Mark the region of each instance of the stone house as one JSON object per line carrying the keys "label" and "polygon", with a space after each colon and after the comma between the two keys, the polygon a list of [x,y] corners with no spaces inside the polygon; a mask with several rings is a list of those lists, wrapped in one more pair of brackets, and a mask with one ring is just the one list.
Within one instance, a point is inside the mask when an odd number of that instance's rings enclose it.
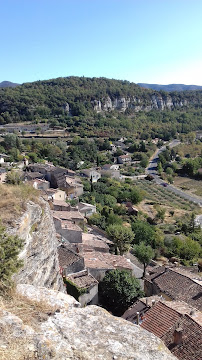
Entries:
{"label": "stone house", "polygon": [[63,241],[67,241],[68,243],[73,244],[82,243],[82,229],[77,225],[71,222],[72,221],[63,220],[53,215],[53,219],[56,231],[56,233],[60,234],[62,237]]}
{"label": "stone house", "polygon": [[159,295],[155,295],[150,297],[142,298],[138,299],[133,305],[128,308],[122,316],[122,318],[133,323],[134,324],[139,324],[141,323],[146,312],[156,303],[161,300],[162,297],[158,296]]}
{"label": "stone house", "polygon": [[76,211],[70,210],[72,211],[52,211],[52,213],[53,217],[60,218],[58,219],[69,221],[69,222],[77,225],[82,229],[84,229],[84,218],[82,214],[78,211],[74,210]]}
{"label": "stone house", "polygon": [[131,155],[122,155],[118,156],[117,160],[118,164],[124,164],[130,162],[131,162]]}
{"label": "stone house", "polygon": [[38,179],[44,179],[44,175],[38,172],[27,172],[27,170],[24,174],[24,177],[25,181],[32,181]]}
{"label": "stone house", "polygon": [[50,183],[47,181],[43,179],[34,179],[32,182],[34,188],[40,190],[48,190],[50,187]]}
{"label": "stone house", "polygon": [[80,290],[84,290],[85,292],[79,296],[78,300],[81,304],[81,306],[90,305],[94,305],[98,304],[98,281],[90,274],[89,274],[87,270],[83,270],[83,271],[78,272],[67,276],[67,280],[69,280]]}
{"label": "stone house", "polygon": [[179,268],[174,267],[172,268],[170,267],[160,266],[150,271],[149,275],[146,275],[144,283],[144,289],[146,296],[157,295],[162,295],[165,300],[176,300],[183,301],[192,306],[202,311],[202,279],[198,276],[186,270]]}
{"label": "stone house", "polygon": [[84,270],[84,259],[79,255],[72,250],[67,247],[66,245],[62,244],[57,247],[58,257],[60,269],[61,274],[66,277],[69,274],[73,274],[71,273],[78,272]]}
{"label": "stone house", "polygon": [[70,211],[71,207],[70,204],[64,201],[60,200],[54,200],[51,202],[49,202],[51,209],[57,211]]}
{"label": "stone house", "polygon": [[46,196],[47,194],[48,200],[57,201],[61,201],[65,202],[66,198],[67,198],[66,193],[65,191],[58,189],[54,189],[50,188],[45,191]]}
{"label": "stone house", "polygon": [[5,154],[0,154],[0,164],[3,164],[4,163],[6,158],[9,158],[9,156]]}
{"label": "stone house", "polygon": [[82,169],[80,172],[80,176],[87,178],[90,181],[92,181],[92,183],[97,182],[101,177],[101,173],[96,170],[92,168],[90,169]]}
{"label": "stone house", "polygon": [[117,170],[115,171],[119,170],[119,164],[106,164],[102,166],[102,170]]}
{"label": "stone house", "polygon": [[79,253],[90,251],[96,251],[105,253],[109,253],[109,246],[105,240],[104,242],[103,238],[101,239],[99,235],[95,235],[90,233],[83,233],[82,236],[82,242],[83,243],[79,244]]}
{"label": "stone house", "polygon": [[79,202],[77,206],[80,213],[84,216],[88,218],[89,217],[95,213],[96,213],[96,206],[91,204],[80,202]]}
{"label": "stone house", "polygon": [[120,171],[118,170],[109,170],[101,169],[100,172],[101,176],[109,177],[117,179],[120,179],[121,177]]}
{"label": "stone house", "polygon": [[109,253],[105,253],[98,251],[94,251],[90,248],[89,251],[83,251],[82,255],[84,258],[85,266],[94,277],[97,281],[101,281],[104,278],[105,274],[108,270],[112,270],[116,269],[125,270],[129,271],[132,275],[133,268],[128,260],[122,256],[117,255],[113,255]]}
{"label": "stone house", "polygon": [[198,360],[201,358],[202,350],[202,318],[201,313],[187,307],[187,304],[171,302],[162,302],[160,301],[155,304],[145,313],[141,322],[140,323],[140,327],[152,333],[161,339],[172,353],[174,355],[181,360]]}
{"label": "stone house", "polygon": [[77,198],[83,195],[83,185],[80,180],[79,178],[72,178],[68,176],[66,176],[65,179],[64,186],[63,188],[65,189],[69,199],[72,199]]}
{"label": "stone house", "polygon": [[75,174],[75,172],[69,169],[67,169],[59,167],[55,167],[51,172],[50,177],[51,186],[54,188],[66,188],[66,177],[74,178]]}

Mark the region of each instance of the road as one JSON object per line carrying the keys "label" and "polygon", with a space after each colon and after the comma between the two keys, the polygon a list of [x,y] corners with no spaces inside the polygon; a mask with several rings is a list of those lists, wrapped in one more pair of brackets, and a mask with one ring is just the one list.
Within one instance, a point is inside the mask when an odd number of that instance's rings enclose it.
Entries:
{"label": "road", "polygon": [[[155,152],[155,153],[151,159],[148,166],[146,170],[146,173],[151,175],[153,176],[156,183],[160,185],[166,184],[165,183],[165,181],[164,181],[158,176],[157,171],[157,166],[159,155],[162,152],[166,149],[166,145],[165,145]],[[201,208],[202,206],[202,199],[196,196],[190,195],[183,191],[179,189],[172,185],[168,184],[166,185],[166,189],[182,197],[187,200],[199,205]],[[169,147],[172,148],[180,144],[180,141],[176,139],[175,139],[168,144]]]}

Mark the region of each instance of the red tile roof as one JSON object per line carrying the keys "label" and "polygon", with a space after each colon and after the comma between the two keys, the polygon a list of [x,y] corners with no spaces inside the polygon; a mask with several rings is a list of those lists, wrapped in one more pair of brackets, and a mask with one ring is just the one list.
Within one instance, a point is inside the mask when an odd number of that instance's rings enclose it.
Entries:
{"label": "red tile roof", "polygon": [[196,308],[200,310],[202,309],[202,286],[199,281],[200,280],[195,280],[189,276],[185,272],[184,274],[180,273],[175,269],[166,269],[168,270],[153,279],[153,283],[158,287],[161,292],[163,292],[173,299],[176,300],[180,300],[186,302]]}
{"label": "red tile roof", "polygon": [[185,315],[180,321],[180,326],[183,330],[182,335],[182,343],[178,345],[173,343],[173,335],[175,328],[170,329],[168,333],[163,336],[162,339],[168,348],[178,359],[183,360],[200,360],[202,357],[202,327],[198,324],[189,316]]}
{"label": "red tile roof", "polygon": [[84,270],[73,274],[68,275],[67,278],[74,283],[77,287],[82,288],[88,288],[99,283],[98,282],[90,273],[89,275],[87,270]]}
{"label": "red tile roof", "polygon": [[180,320],[180,314],[176,311],[168,307],[159,301],[157,304],[153,306],[150,310],[148,310],[144,316],[144,319],[140,326],[148,331],[161,338],[163,336]]}
{"label": "red tile roof", "polygon": [[[202,352],[202,327],[200,323],[194,320],[192,316],[185,313],[184,309],[177,311],[171,308],[169,304],[173,302],[167,302],[167,304],[159,302],[144,314],[144,319],[140,326],[150,332],[162,339],[168,348],[178,359],[183,360],[200,360]],[[182,330],[182,341],[179,345],[174,343],[174,332],[179,326]]]}
{"label": "red tile roof", "polygon": [[122,256],[117,255],[113,255],[109,253],[105,253],[97,251],[87,251],[82,253],[83,258],[84,256],[85,265],[87,268],[102,269],[110,270],[113,269],[126,269],[131,270],[133,269],[130,263],[127,259]]}

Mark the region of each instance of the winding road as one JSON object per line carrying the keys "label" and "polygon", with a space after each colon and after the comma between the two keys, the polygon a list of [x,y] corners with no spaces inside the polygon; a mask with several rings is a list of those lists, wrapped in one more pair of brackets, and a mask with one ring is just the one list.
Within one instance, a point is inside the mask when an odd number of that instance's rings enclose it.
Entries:
{"label": "winding road", "polygon": [[[146,170],[146,173],[152,175],[154,179],[154,180],[157,184],[161,185],[165,184],[165,180],[164,182],[158,175],[157,172],[157,166],[159,155],[162,152],[166,149],[166,145],[165,145],[155,152],[155,153],[151,159],[148,166]],[[166,189],[182,197],[187,200],[199,205],[201,208],[202,206],[202,198],[193,195],[189,195],[189,194],[179,189],[172,185],[168,184],[166,184]],[[168,144],[169,147],[172,148],[180,144],[180,140],[175,139]]]}

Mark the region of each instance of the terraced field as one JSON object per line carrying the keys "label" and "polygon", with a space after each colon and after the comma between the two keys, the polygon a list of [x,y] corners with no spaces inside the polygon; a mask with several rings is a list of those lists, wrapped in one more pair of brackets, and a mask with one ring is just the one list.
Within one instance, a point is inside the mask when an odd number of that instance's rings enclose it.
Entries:
{"label": "terraced field", "polygon": [[166,188],[153,182],[154,181],[148,181],[143,179],[141,180],[137,180],[133,183],[136,185],[140,188],[146,192],[146,198],[156,204],[172,207],[176,209],[182,209],[188,211],[200,213],[201,209],[195,204],[170,191]]}

